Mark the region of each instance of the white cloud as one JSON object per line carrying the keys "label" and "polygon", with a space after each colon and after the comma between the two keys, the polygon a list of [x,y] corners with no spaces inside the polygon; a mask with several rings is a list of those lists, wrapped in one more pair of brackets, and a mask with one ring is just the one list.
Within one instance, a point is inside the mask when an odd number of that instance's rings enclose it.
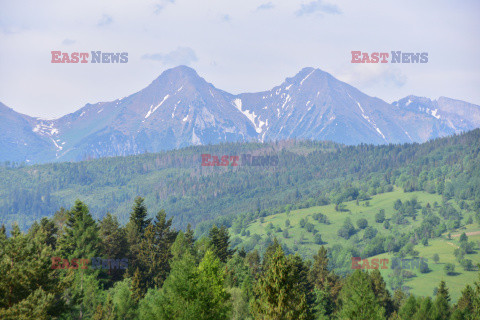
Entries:
{"label": "white cloud", "polygon": [[150,60],[159,61],[166,65],[170,66],[185,65],[189,65],[193,62],[198,60],[194,50],[188,47],[179,47],[172,51],[165,54],[162,53],[146,54],[142,56],[142,59]]}
{"label": "white cloud", "polygon": [[371,63],[369,64],[353,64],[346,70],[337,75],[338,79],[357,87],[367,88],[371,86],[380,84],[388,86],[401,87],[405,85],[407,81],[407,76],[401,72],[399,68],[390,64]]}
{"label": "white cloud", "polygon": [[161,12],[168,4],[172,4],[176,1],[174,0],[158,0],[156,4],[155,5],[155,13],[157,14]]}
{"label": "white cloud", "polygon": [[267,2],[262,4],[257,7],[257,10],[266,10],[273,9],[275,7],[272,2]]}
{"label": "white cloud", "polygon": [[106,14],[103,14],[101,19],[98,21],[97,25],[100,26],[105,26],[109,25],[113,22],[113,18],[110,16]]}
{"label": "white cloud", "polygon": [[336,5],[328,3],[326,3],[322,0],[317,0],[302,4],[301,5],[300,9],[296,12],[297,16],[309,15],[312,14],[316,13],[337,14],[341,14],[341,10]]}
{"label": "white cloud", "polygon": [[62,42],[63,45],[68,45],[66,46],[70,45],[75,44],[76,41],[71,39],[66,38],[66,40],[65,38]]}
{"label": "white cloud", "polygon": [[[0,101],[20,112],[35,116],[50,117],[63,115],[76,110],[88,102],[108,101],[131,94],[144,88],[167,68],[180,64],[188,64],[195,68],[201,76],[219,88],[234,93],[268,90],[307,66],[317,67],[345,80],[368,94],[392,101],[410,94],[432,97],[443,95],[480,104],[480,58],[480,20],[477,13],[480,9],[480,2],[470,0],[461,2],[404,0],[401,5],[392,0],[377,1],[375,11],[358,0],[320,1],[307,0],[289,1],[261,0],[227,1],[213,0],[207,5],[203,1],[141,0],[134,1],[102,0],[100,6],[97,0],[85,0],[80,2],[23,0],[2,1],[0,16]],[[396,69],[363,69],[350,64],[352,50],[371,52],[388,52],[395,50],[429,53],[429,63],[420,65],[397,64]],[[51,64],[51,50],[84,51],[128,52],[129,62],[125,64]],[[221,19],[227,14],[231,18],[227,24]],[[306,19],[321,15],[322,19]],[[296,13],[303,9],[301,19]],[[270,2],[275,8],[267,10]],[[435,7],[435,14],[431,14],[431,7]],[[105,27],[98,27],[100,21]],[[342,14],[332,14],[341,10]]]}

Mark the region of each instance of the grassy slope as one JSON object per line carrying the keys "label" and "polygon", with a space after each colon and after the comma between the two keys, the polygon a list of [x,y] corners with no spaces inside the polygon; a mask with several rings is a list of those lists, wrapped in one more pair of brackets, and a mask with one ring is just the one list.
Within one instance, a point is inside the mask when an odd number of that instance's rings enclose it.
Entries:
{"label": "grassy slope", "polygon": [[[289,214],[283,213],[265,217],[262,224],[259,219],[250,224],[246,230],[250,230],[250,235],[257,234],[265,238],[267,234],[267,225],[270,223],[285,230],[285,221],[289,218],[291,226],[288,230],[289,238],[285,239],[280,231],[272,233],[291,249],[303,233],[305,241],[303,244],[298,244],[298,253],[304,256],[310,257],[318,250],[319,246],[313,242],[313,234],[300,227],[299,223],[302,218],[308,218],[308,222],[312,223],[322,236],[324,242],[327,247],[336,244],[346,245],[356,241],[353,237],[349,241],[337,236],[337,231],[342,225],[346,217],[350,217],[356,228],[356,221],[360,218],[365,218],[370,226],[374,226],[380,233],[389,234],[390,230],[385,230],[381,224],[375,222],[375,215],[381,208],[385,209],[387,219],[391,218],[394,211],[393,204],[396,199],[409,200],[415,196],[422,206],[428,203],[441,202],[441,196],[424,192],[405,193],[397,188],[393,192],[376,195],[369,201],[370,205],[366,207],[363,201],[358,207],[354,201],[345,203],[350,212],[339,212],[335,211],[334,205],[320,206],[291,211]],[[432,295],[433,289],[443,278],[447,283],[453,300],[456,300],[467,283],[473,283],[477,278],[477,272],[464,271],[454,257],[453,251],[458,243],[458,237],[448,241],[446,235],[441,238],[431,239],[428,246],[418,245],[414,248],[420,252],[419,256],[427,258],[429,266],[433,271],[426,274],[413,271],[418,275],[404,284],[415,294],[422,295]],[[423,216],[418,212],[417,221],[412,221],[409,217],[410,225],[400,226],[399,230],[405,232],[420,225]],[[450,262],[455,263],[457,276],[447,276],[443,270],[444,264]],[[318,212],[328,215],[329,225],[321,224],[313,219],[312,215]],[[463,231],[470,232],[480,230],[476,223],[456,232],[452,232],[452,235]],[[480,253],[465,256],[475,263],[480,263]],[[432,259],[433,253],[438,253],[440,257],[439,263],[435,264]],[[469,236],[469,241],[475,241],[480,240],[480,235]],[[386,280],[391,270],[381,270]],[[380,258],[392,258],[388,253],[376,256]],[[249,237],[237,235],[232,235],[245,241]],[[363,237],[363,229],[356,234],[361,238]]]}

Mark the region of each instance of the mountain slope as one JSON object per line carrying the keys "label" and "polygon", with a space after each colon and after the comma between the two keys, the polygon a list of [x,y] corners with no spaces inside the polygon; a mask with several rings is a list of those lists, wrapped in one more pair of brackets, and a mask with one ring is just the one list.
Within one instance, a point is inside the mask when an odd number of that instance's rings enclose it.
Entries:
{"label": "mountain slope", "polygon": [[395,113],[399,112],[398,107],[390,105],[380,99],[369,97],[353,87],[336,79],[329,74],[320,70],[306,67],[293,78],[287,78],[285,82],[269,91],[257,93],[240,95],[237,102],[256,115],[256,125],[262,128],[260,135],[262,140],[271,140],[297,137],[321,140],[330,140],[347,144],[372,143],[378,144],[387,143],[396,143],[409,141],[408,135],[395,120]]}
{"label": "mountain slope", "polygon": [[[39,133],[40,127],[32,126],[36,121],[35,119],[25,115],[17,113],[0,102],[0,161],[30,162],[29,160],[34,158],[38,161],[49,161],[56,155],[51,141],[46,137]],[[42,130],[48,130],[48,128],[42,128]]]}
{"label": "mountain slope", "polygon": [[189,146],[241,141],[264,141],[293,138],[328,140],[351,145],[363,143],[379,144],[413,142],[424,142],[430,139],[458,133],[480,127],[480,106],[443,97],[437,100],[411,96],[402,99],[392,104],[370,96],[318,69],[306,68],[269,91],[233,95],[216,88],[202,78],[192,68],[180,66],[165,71],[146,88],[134,94],[114,101],[89,104],[75,112],[54,120],[44,120],[19,114],[0,104],[0,125],[3,133],[0,142],[0,161],[7,160],[30,162],[66,161],[168,150]]}
{"label": "mountain slope", "polygon": [[[479,198],[480,160],[480,128],[462,135],[433,140],[423,144],[345,146],[327,142],[294,140],[262,143],[232,143],[207,146],[194,146],[177,150],[124,157],[111,157],[79,162],[54,163],[13,168],[0,166],[0,222],[10,227],[15,220],[23,227],[44,216],[50,216],[61,207],[69,208],[77,198],[84,200],[96,218],[100,218],[107,212],[117,215],[122,223],[127,223],[134,198],[139,195],[145,197],[147,206],[152,209],[151,216],[163,208],[174,220],[177,227],[185,227],[229,215],[234,219],[239,213],[254,212],[259,215],[262,210],[273,211],[288,204],[298,204],[300,208],[305,204],[336,202],[340,199],[384,192],[394,185],[409,191],[422,190],[432,193],[445,191],[447,196],[470,203]],[[205,153],[216,155],[269,154],[278,156],[278,165],[269,166],[201,167],[201,155]],[[349,187],[357,187],[356,192]]]}
{"label": "mountain slope", "polygon": [[403,111],[399,118],[410,133],[413,141],[425,141],[432,138],[441,137],[471,130],[480,127],[480,106],[472,104],[462,101],[444,97],[441,97],[437,100],[432,100],[427,98],[410,95],[391,104],[397,106]]}
{"label": "mountain slope", "polygon": [[211,144],[227,141],[244,140],[255,137],[255,131],[251,123],[228,102],[233,99],[230,94],[217,89],[202,78],[192,69],[185,67],[178,67],[164,72],[146,88],[130,96],[111,102],[88,105],[73,114],[62,118],[54,123],[66,142],[66,147],[59,157],[65,159],[77,159],[81,156],[100,157],[104,156],[136,154],[151,151],[167,150],[190,145]]}

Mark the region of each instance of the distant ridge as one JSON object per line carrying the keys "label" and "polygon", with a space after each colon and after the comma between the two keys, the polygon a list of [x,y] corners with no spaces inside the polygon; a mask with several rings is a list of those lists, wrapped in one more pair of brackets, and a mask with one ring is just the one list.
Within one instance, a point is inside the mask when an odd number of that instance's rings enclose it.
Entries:
{"label": "distant ridge", "polygon": [[480,127],[480,106],[458,100],[442,97],[437,100],[413,96],[409,96],[390,104],[380,99],[369,96],[319,69],[306,68],[268,91],[233,95],[217,88],[198,75],[194,69],[184,66],[180,66],[165,71],[146,88],[132,95],[112,101],[86,105],[77,111],[54,120],[43,120],[18,113],[0,103],[0,161],[39,163],[57,161],[75,161],[87,158],[135,154],[180,148],[186,146],[241,141],[266,141],[291,138],[302,138],[332,141],[351,145],[363,143],[379,144],[413,142],[421,142],[474,129]]}

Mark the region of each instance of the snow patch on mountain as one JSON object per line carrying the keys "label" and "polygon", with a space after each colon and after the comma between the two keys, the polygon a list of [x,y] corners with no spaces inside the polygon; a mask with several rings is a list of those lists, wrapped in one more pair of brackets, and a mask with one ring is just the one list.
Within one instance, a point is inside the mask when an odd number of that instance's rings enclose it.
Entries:
{"label": "snow patch on mountain", "polygon": [[365,114],[365,111],[359,102],[354,99],[347,93],[350,98],[355,101],[357,105],[361,112],[362,117],[370,124],[371,124],[378,134],[387,142],[388,142],[385,136],[382,132],[378,127],[373,119],[369,119],[371,118]]}
{"label": "snow patch on mountain", "polygon": [[46,123],[42,121],[42,122],[36,124],[35,127],[31,130],[34,132],[44,136],[50,136],[55,135],[59,133],[59,129],[55,128],[53,123]]}
{"label": "snow patch on mountain", "polygon": [[440,115],[437,115],[437,113],[438,109],[433,110],[431,111],[431,115],[438,119],[440,119]]}
{"label": "snow patch on mountain", "polygon": [[263,129],[262,128],[262,127],[264,123],[263,121],[259,121],[259,125],[258,126],[255,122],[257,115],[255,115],[255,112],[251,112],[248,110],[242,110],[242,100],[238,98],[233,101],[234,106],[243,114],[247,117],[254,126],[257,133],[261,133]]}
{"label": "snow patch on mountain", "polygon": [[315,68],[313,71],[309,73],[306,77],[301,80],[300,85],[301,86],[306,79],[312,74],[315,72]]}
{"label": "snow patch on mountain", "polygon": [[146,119],[158,109],[169,97],[171,95],[167,94],[159,104],[152,110],[153,104],[150,108],[149,112],[145,115],[145,119]]}

